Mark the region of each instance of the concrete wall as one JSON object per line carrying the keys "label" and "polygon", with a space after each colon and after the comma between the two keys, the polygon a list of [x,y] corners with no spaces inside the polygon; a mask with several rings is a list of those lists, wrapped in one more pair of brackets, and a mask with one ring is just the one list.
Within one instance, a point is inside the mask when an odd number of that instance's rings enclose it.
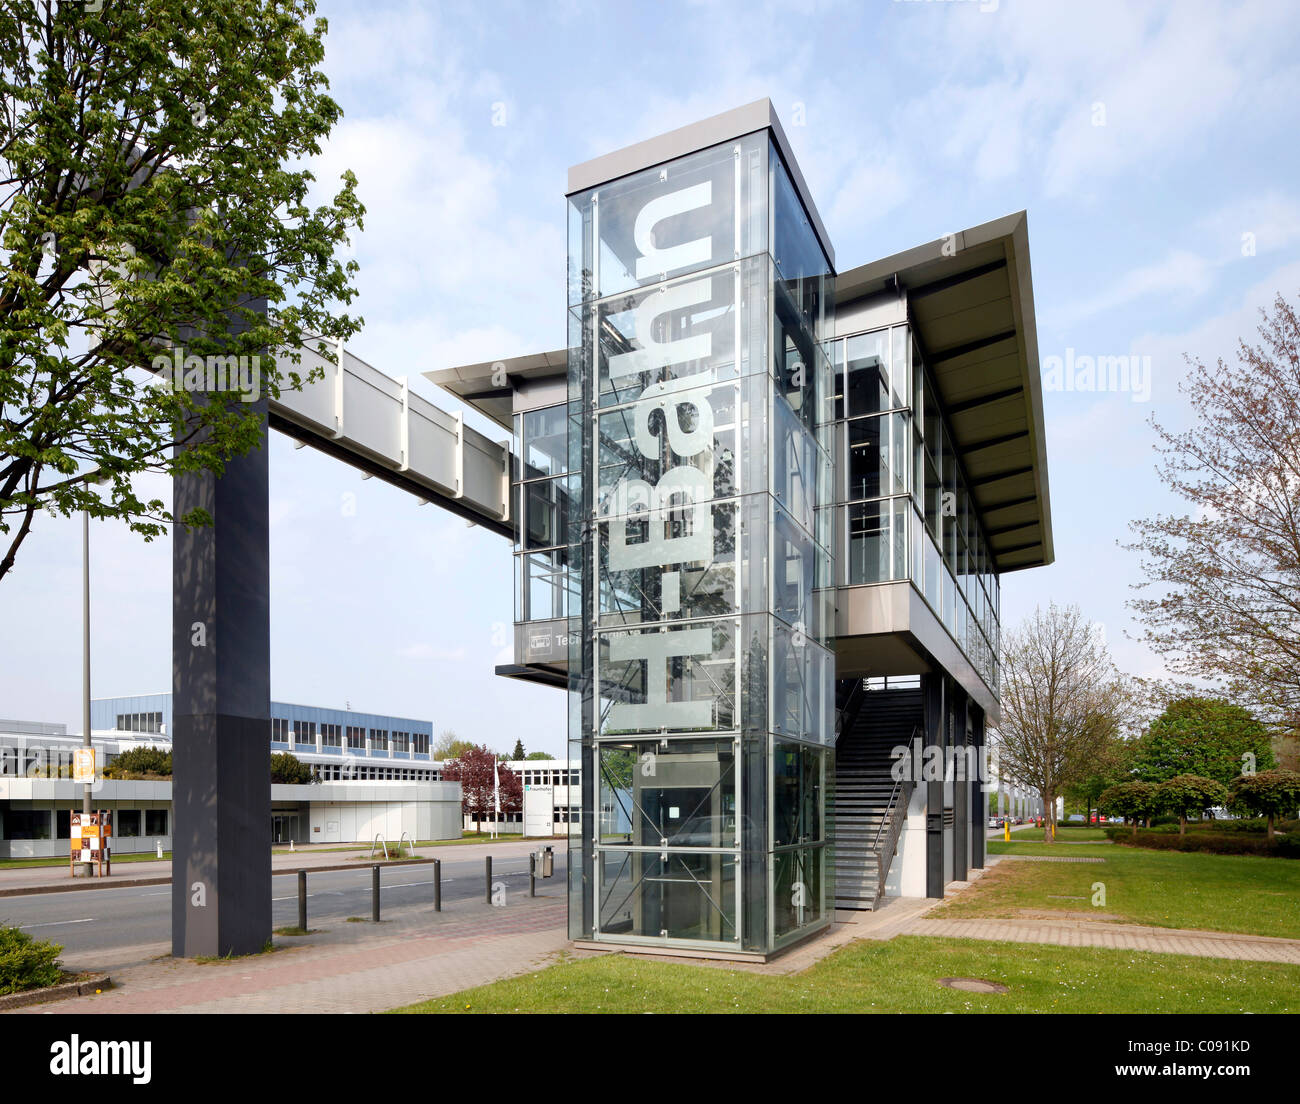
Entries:
{"label": "concrete wall", "polygon": [[418,783],[381,781],[361,783],[329,783],[294,786],[272,785],[272,802],[304,802],[309,804],[307,842],[316,843],[372,842],[377,834],[390,842],[397,842],[405,832],[412,840],[460,838],[461,832],[461,791],[459,782]]}
{"label": "concrete wall", "polygon": [[[165,781],[110,781],[102,781],[92,792],[92,809],[117,813],[122,810],[141,810],[141,836],[129,837],[120,835],[118,816],[113,817],[112,853],[116,855],[153,852],[160,841],[165,851],[172,847],[171,784]],[[71,781],[29,778],[0,778],[0,809],[48,811],[52,833],[57,827],[56,810],[81,810],[81,786]],[[52,857],[69,858],[70,842],[67,837],[38,840],[9,840],[0,835],[0,858]],[[149,810],[166,811],[167,834],[144,835],[147,819],[144,813]],[[0,834],[4,831],[0,817]]]}

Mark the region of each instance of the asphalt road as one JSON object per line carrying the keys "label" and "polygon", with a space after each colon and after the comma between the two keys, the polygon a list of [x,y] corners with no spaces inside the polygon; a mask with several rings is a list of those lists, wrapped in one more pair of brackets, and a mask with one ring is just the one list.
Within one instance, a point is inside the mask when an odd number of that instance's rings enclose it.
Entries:
{"label": "asphalt road", "polygon": [[[158,885],[36,894],[0,899],[0,923],[18,926],[36,938],[58,942],[68,954],[170,941],[171,887]],[[371,917],[371,866],[360,862],[356,870],[308,873],[308,923],[313,927],[354,916]],[[381,910],[415,906],[433,907],[433,864],[388,867],[381,872]],[[485,880],[483,860],[442,860],[442,896],[445,903],[485,896]],[[273,875],[273,927],[289,927],[297,924],[297,874],[290,871]],[[508,894],[527,893],[528,857],[497,860],[492,879],[505,882]],[[563,850],[556,852],[553,877],[544,883],[548,889],[564,885],[565,861]]]}

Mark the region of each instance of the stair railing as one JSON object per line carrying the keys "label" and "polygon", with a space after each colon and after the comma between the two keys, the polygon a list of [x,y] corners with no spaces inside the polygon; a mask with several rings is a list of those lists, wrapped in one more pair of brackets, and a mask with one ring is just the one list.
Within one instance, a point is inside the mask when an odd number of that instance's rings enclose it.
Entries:
{"label": "stair railing", "polygon": [[888,869],[907,815],[907,811],[915,786],[912,765],[915,761],[914,750],[916,741],[921,738],[921,726],[914,726],[907,746],[908,762],[901,778],[897,779],[871,848],[876,856],[878,881],[877,900],[884,895]]}

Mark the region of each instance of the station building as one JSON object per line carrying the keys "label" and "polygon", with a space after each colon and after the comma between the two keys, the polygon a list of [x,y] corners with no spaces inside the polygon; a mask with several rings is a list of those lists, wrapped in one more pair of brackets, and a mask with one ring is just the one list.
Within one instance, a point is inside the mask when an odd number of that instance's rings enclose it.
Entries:
{"label": "station building", "polygon": [[[567,347],[427,373],[432,380],[512,433],[516,654],[498,673],[568,692],[570,759],[580,765],[582,814],[569,834],[569,934],[577,942],[764,957],[830,925],[836,908],[869,909],[891,894],[943,897],[945,886],[984,864],[986,727],[998,718],[1001,578],[1052,561],[1053,548],[1027,219],[1019,212],[870,263],[842,268],[772,105],[766,99],[574,167],[569,173]],[[902,767],[927,758],[947,764],[935,777]]]}

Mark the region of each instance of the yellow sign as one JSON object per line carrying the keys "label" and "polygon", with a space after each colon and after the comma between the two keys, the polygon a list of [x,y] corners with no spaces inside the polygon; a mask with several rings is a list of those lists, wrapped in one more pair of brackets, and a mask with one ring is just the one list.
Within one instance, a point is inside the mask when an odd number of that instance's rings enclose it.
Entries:
{"label": "yellow sign", "polygon": [[79,748],[74,751],[73,776],[74,783],[94,784],[96,780],[96,753],[94,748]]}

